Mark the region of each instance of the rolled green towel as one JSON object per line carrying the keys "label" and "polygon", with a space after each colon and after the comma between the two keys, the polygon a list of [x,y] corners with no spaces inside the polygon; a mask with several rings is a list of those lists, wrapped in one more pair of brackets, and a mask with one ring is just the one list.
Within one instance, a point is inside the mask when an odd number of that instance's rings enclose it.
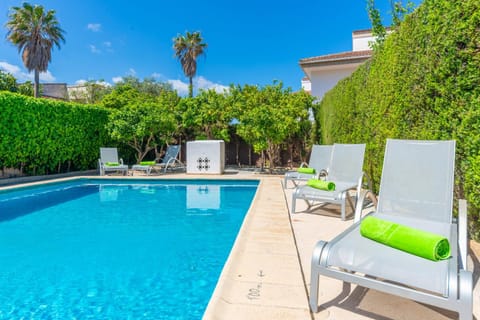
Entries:
{"label": "rolled green towel", "polygon": [[139,165],[155,165],[155,161],[143,161],[139,163],[141,164]]}
{"label": "rolled green towel", "polygon": [[372,216],[368,216],[361,221],[360,230],[361,235],[365,237],[397,249],[434,261],[450,258],[450,247],[448,239],[443,236],[413,228],[403,225],[381,219]]}
{"label": "rolled green towel", "polygon": [[118,166],[121,165],[117,162],[105,162],[105,165],[108,166]]}
{"label": "rolled green towel", "polygon": [[307,181],[307,185],[314,188],[327,191],[334,191],[335,189],[335,183],[327,181],[316,179],[310,179]]}
{"label": "rolled green towel", "polygon": [[299,173],[310,174],[315,174],[315,169],[313,168],[303,167],[301,167],[297,169],[298,174]]}

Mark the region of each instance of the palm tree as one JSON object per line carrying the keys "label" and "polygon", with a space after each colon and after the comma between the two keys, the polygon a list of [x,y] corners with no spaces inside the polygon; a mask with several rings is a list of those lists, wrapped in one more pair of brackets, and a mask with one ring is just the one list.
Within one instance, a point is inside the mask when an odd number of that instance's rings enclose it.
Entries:
{"label": "palm tree", "polygon": [[195,32],[191,33],[187,31],[185,35],[177,35],[177,37],[173,39],[173,48],[175,52],[175,56],[180,60],[185,76],[189,77],[189,96],[192,97],[193,95],[193,77],[195,76],[197,69],[197,64],[196,60],[198,56],[202,55],[207,47],[207,43],[202,43],[203,40],[201,36],[200,32]]}
{"label": "palm tree", "polygon": [[18,51],[22,53],[22,59],[25,66],[29,72],[34,71],[34,96],[39,97],[39,73],[47,71],[48,64],[51,60],[51,52],[54,44],[58,48],[60,48],[60,41],[65,42],[63,34],[64,32],[60,27],[59,23],[55,16],[55,10],[50,10],[45,12],[43,6],[37,5],[33,6],[28,3],[23,3],[23,7],[13,7],[9,15],[9,21],[5,24],[8,30],[7,35],[8,40],[18,47]]}

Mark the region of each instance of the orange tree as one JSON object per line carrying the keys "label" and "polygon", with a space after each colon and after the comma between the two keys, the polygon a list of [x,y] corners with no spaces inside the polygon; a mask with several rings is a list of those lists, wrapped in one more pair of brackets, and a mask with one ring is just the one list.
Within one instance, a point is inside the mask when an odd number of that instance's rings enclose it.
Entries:
{"label": "orange tree", "polygon": [[261,154],[262,158],[262,169],[268,159],[270,169],[274,168],[278,161],[278,156],[282,145],[291,137],[300,131],[306,123],[309,123],[308,116],[308,111],[312,106],[312,98],[306,93],[302,91],[293,94],[290,88],[284,88],[281,82],[274,82],[273,84],[262,87],[248,85],[242,86],[231,86],[230,91],[230,101],[234,117],[239,122],[235,125],[237,134],[249,143],[253,145],[254,151]]}
{"label": "orange tree", "polygon": [[134,149],[136,153],[136,161],[139,162],[151,151],[157,149],[157,147],[169,142],[178,130],[179,124],[175,115],[175,111],[179,98],[176,92],[164,84],[158,83],[156,87],[151,80],[141,82],[135,79],[129,78],[116,85],[110,94],[106,95],[102,101],[104,106],[112,109],[107,126],[108,132],[113,139]]}
{"label": "orange tree", "polygon": [[193,98],[182,98],[179,107],[182,113],[182,117],[183,127],[188,130],[187,135],[199,139],[221,139],[226,141],[230,141],[229,125],[232,120],[232,115],[227,100],[228,93],[217,93],[214,89],[208,90],[201,90],[199,94]]}

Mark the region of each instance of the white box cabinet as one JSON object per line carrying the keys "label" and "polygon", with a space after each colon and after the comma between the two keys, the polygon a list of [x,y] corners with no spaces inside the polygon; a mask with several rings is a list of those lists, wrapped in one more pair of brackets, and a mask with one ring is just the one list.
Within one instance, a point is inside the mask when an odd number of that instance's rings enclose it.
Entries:
{"label": "white box cabinet", "polygon": [[221,174],[224,172],[225,164],[225,145],[223,140],[200,140],[198,141],[193,141],[187,142],[186,158],[187,164],[187,174]]}

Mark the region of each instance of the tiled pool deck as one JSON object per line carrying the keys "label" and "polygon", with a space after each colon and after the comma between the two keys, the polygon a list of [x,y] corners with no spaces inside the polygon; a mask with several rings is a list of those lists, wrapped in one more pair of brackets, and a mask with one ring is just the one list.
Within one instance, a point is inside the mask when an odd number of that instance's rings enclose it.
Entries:
{"label": "tiled pool deck", "polygon": [[[352,219],[343,222],[339,218],[338,207],[333,206],[310,213],[289,214],[292,189],[282,189],[283,176],[260,175],[242,171],[220,176],[198,176],[181,174],[153,176],[150,179],[182,178],[261,179],[259,189],[236,241],[203,319],[297,319],[301,320],[314,319],[412,319],[456,319],[458,314],[365,288],[353,286],[349,296],[342,295],[342,282],[322,276],[319,298],[323,308],[316,314],[310,313],[308,306],[308,295],[310,280],[310,259],[313,248],[318,240],[329,240],[352,224]],[[480,320],[480,244],[471,241],[471,250],[470,269],[474,269],[474,316]],[[297,211],[304,210],[298,202]]]}

